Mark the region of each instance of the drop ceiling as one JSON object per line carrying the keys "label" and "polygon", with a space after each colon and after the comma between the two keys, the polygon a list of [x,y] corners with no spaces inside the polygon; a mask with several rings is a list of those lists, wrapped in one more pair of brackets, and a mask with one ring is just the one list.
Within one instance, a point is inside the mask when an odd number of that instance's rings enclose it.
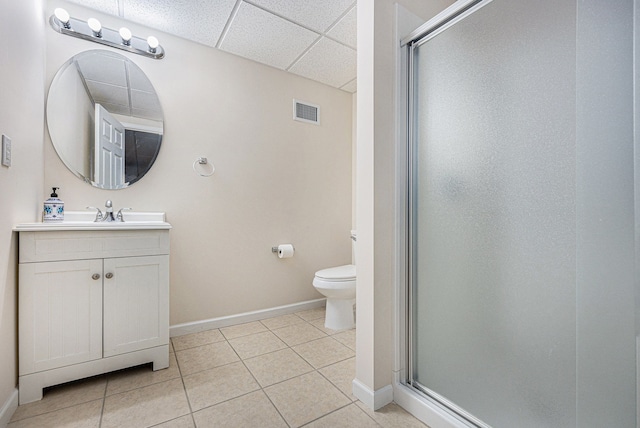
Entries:
{"label": "drop ceiling", "polygon": [[271,66],[350,92],[356,92],[356,0],[69,0],[75,3],[106,13]]}

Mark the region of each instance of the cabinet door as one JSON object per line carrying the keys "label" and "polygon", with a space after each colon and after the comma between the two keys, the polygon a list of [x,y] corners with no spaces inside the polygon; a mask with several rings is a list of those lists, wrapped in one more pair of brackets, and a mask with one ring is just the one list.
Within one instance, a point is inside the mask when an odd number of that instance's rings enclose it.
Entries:
{"label": "cabinet door", "polygon": [[106,357],[165,344],[168,344],[169,328],[169,255],[157,256],[104,259],[104,356]]}
{"label": "cabinet door", "polygon": [[19,373],[22,375],[101,358],[102,352],[102,260],[78,260],[70,261],[27,263],[19,264]]}

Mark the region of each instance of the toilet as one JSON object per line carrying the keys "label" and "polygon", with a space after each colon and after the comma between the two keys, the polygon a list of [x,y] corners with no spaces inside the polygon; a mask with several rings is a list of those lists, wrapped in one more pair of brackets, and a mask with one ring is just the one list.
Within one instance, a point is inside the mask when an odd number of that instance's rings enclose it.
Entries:
{"label": "toilet", "polygon": [[[316,272],[313,281],[313,286],[322,294],[327,297],[326,304],[325,327],[334,330],[340,330],[351,329],[355,327],[354,308],[356,293],[356,266],[352,264],[324,269]],[[352,245],[355,251],[356,232],[351,230]]]}

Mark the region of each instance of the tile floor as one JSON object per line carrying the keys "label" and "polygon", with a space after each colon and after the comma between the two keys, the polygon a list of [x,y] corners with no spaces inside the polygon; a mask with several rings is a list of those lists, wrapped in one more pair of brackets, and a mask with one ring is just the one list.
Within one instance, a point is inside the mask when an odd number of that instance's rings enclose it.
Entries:
{"label": "tile floor", "polygon": [[337,332],[324,328],[324,307],[249,323],[172,338],[170,368],[153,372],[149,364],[46,389],[43,400],[18,407],[8,428],[42,427],[53,428],[160,427],[164,428],[223,427],[349,427],[426,427],[394,403],[376,412],[370,411],[351,394],[351,384],[355,370],[355,330]]}

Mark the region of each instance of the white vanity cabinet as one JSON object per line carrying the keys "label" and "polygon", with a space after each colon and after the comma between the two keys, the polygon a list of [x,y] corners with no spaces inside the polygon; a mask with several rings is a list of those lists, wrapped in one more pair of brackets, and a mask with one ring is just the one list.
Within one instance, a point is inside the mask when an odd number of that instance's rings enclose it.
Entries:
{"label": "white vanity cabinet", "polygon": [[59,227],[30,229],[25,225],[19,225],[19,282],[18,310],[19,333],[19,400],[21,404],[41,399],[44,387],[145,363],[152,362],[154,370],[168,367],[169,345],[169,225],[164,229],[134,229],[131,224],[124,229],[114,226],[97,230],[63,230]]}

